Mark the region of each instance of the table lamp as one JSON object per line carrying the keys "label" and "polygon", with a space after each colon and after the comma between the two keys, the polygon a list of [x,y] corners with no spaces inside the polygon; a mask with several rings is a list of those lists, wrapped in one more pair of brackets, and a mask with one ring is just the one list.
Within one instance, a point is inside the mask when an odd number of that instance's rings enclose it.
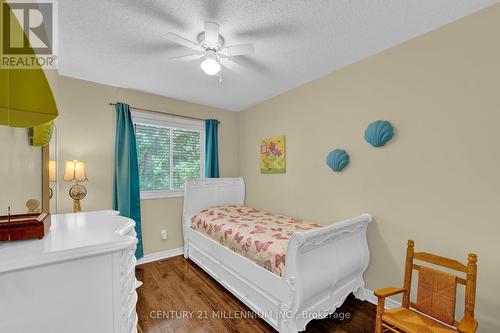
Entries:
{"label": "table lamp", "polygon": [[63,180],[67,182],[73,182],[73,186],[70,188],[69,193],[70,197],[74,200],[73,207],[73,212],[75,213],[81,211],[81,206],[80,201],[85,197],[87,193],[87,189],[79,183],[87,180],[86,171],[86,165],[85,161],[77,160],[70,160],[65,162],[65,170]]}

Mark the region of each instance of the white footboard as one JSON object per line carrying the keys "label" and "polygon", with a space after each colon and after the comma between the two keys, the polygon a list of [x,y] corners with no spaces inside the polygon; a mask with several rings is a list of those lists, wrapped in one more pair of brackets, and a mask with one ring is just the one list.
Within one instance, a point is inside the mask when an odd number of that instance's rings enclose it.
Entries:
{"label": "white footboard", "polygon": [[365,300],[363,274],[369,264],[369,251],[366,238],[367,225],[373,220],[369,214],[364,214],[359,217],[308,232],[299,232],[294,234],[289,243],[288,247],[284,280],[289,287],[289,300],[282,305],[280,332],[293,332],[302,331],[310,320],[325,317],[333,312],[342,304],[349,293],[354,292],[357,298]]}

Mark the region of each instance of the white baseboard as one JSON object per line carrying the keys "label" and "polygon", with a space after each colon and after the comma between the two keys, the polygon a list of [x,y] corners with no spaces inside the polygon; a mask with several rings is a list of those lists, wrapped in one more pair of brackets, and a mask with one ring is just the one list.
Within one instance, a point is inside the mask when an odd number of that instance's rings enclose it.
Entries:
{"label": "white baseboard", "polygon": [[158,252],[150,254],[145,255],[145,256],[138,260],[136,265],[144,264],[147,263],[164,259],[176,256],[183,254],[183,247],[178,247],[180,248],[175,248],[170,250]]}
{"label": "white baseboard", "polygon": [[[366,300],[371,303],[375,305],[377,305],[378,301],[378,298],[375,296],[374,291],[366,288],[365,289],[367,299]],[[401,303],[395,300],[390,298],[386,298],[385,304],[386,308],[394,308],[401,307]]]}

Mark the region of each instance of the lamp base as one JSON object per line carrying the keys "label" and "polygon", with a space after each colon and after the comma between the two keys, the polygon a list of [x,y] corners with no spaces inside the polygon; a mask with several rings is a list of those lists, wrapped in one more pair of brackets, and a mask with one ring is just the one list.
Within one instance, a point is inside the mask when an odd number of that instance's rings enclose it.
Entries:
{"label": "lamp base", "polygon": [[73,206],[73,213],[81,212],[81,205],[80,200],[76,199],[74,199]]}
{"label": "lamp base", "polygon": [[69,193],[70,197],[74,200],[73,205],[73,211],[74,213],[79,212],[81,211],[81,207],[80,200],[86,197],[87,192],[86,188],[82,185],[77,183],[70,188]]}

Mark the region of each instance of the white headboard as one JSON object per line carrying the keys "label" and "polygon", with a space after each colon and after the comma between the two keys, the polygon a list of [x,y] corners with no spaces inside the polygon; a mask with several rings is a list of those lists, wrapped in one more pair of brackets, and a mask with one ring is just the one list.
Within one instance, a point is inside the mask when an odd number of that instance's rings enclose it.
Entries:
{"label": "white headboard", "polygon": [[245,186],[243,178],[239,177],[240,178],[215,178],[195,180],[186,180],[184,191],[183,218],[183,222],[184,226],[189,227],[191,224],[191,217],[208,207],[224,205],[243,205],[245,198]]}

